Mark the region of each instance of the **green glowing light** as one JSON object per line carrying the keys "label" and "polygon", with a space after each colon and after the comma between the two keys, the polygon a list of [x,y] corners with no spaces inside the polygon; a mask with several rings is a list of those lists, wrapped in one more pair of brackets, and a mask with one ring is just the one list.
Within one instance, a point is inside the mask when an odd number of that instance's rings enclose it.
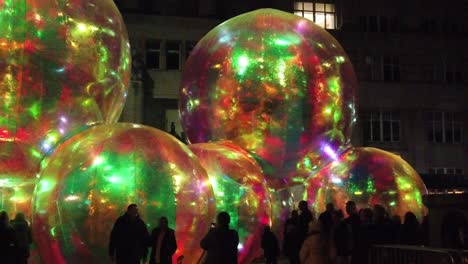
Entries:
{"label": "green glowing light", "polygon": [[276,39],[275,42],[276,45],[285,46],[292,44],[290,42],[290,41],[283,39]]}
{"label": "green glowing light", "polygon": [[110,182],[111,183],[120,183],[122,182],[122,178],[118,176],[109,176],[111,177],[106,177],[106,180]]}
{"label": "green glowing light", "polygon": [[41,111],[41,106],[39,102],[35,102],[28,110],[31,114],[33,118],[37,120],[39,118]]}
{"label": "green glowing light", "polygon": [[31,149],[31,153],[34,157],[41,158],[42,156],[40,152],[35,149]]}
{"label": "green glowing light", "polygon": [[328,83],[329,88],[332,93],[339,94],[341,89],[340,83],[339,81],[339,77],[334,77],[329,79],[328,79],[327,83]]}
{"label": "green glowing light", "polygon": [[344,63],[345,62],[345,58],[342,56],[339,56],[335,57],[336,62],[339,64]]}

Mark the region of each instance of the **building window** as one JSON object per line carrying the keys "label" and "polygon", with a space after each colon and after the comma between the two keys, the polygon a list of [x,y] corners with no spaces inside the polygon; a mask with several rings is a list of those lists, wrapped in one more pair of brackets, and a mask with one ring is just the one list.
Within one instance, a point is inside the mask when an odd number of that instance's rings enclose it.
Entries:
{"label": "building window", "polygon": [[438,31],[438,25],[437,21],[433,18],[425,18],[422,25],[422,31],[425,32],[429,33],[433,33]]}
{"label": "building window", "polygon": [[161,41],[157,40],[147,40],[146,43],[146,67],[149,69],[159,69],[160,67],[160,51]]}
{"label": "building window", "polygon": [[400,71],[399,58],[395,56],[391,56],[393,57],[384,57],[383,60],[383,73],[384,81],[389,82],[401,81],[400,80]]}
{"label": "building window", "polygon": [[396,142],[400,141],[401,135],[400,129],[401,125],[400,116],[399,112],[395,111],[388,111],[379,110],[367,112],[363,116],[363,133],[364,141],[377,142]]}
{"label": "building window", "polygon": [[336,24],[335,5],[326,3],[304,2],[294,2],[294,14],[298,15],[313,21],[318,25],[324,28],[329,29],[336,29]]}
{"label": "building window", "polygon": [[435,167],[433,168],[429,168],[429,174],[442,175],[463,175],[463,169],[459,168],[453,168],[439,167]]}
{"label": "building window", "polygon": [[176,42],[168,41],[166,44],[166,68],[169,70],[179,70],[180,68],[180,42]]}
{"label": "building window", "polygon": [[450,64],[445,62],[446,61],[442,61],[441,63],[434,64],[433,67],[433,76],[432,80],[436,82],[444,82],[450,84],[456,83],[457,84],[463,83],[463,77],[461,72],[458,67],[454,64]]}
{"label": "building window", "polygon": [[463,126],[462,117],[460,113],[447,112],[439,112],[436,111],[432,112],[425,112],[426,128],[426,133],[428,142],[449,143],[461,143],[462,141]]}
{"label": "building window", "polygon": [[375,81],[397,82],[400,81],[400,69],[399,58],[395,56],[380,57],[378,56],[366,56],[366,64],[368,69],[369,79]]}
{"label": "building window", "polygon": [[382,16],[360,16],[359,18],[359,22],[361,26],[362,31],[367,32],[380,32],[384,33],[389,32],[396,32],[398,27],[398,23],[396,18],[394,17]]}

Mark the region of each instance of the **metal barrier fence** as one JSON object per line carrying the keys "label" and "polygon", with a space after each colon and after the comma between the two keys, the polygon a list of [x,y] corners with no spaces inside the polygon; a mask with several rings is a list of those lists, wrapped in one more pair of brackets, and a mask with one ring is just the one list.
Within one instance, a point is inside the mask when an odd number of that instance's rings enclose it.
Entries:
{"label": "metal barrier fence", "polygon": [[413,246],[391,245],[377,245],[372,247],[369,256],[369,264],[468,264],[468,251],[460,251],[445,249],[440,249],[423,247]]}

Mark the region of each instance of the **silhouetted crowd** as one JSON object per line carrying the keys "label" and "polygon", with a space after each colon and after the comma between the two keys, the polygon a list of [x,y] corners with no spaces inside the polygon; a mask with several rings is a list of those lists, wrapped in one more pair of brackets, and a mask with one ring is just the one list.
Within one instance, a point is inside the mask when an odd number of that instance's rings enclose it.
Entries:
{"label": "silhouetted crowd", "polygon": [[[264,257],[267,264],[276,264],[280,255],[286,256],[291,264],[367,264],[369,252],[372,245],[385,244],[422,245],[426,243],[426,225],[419,223],[415,215],[411,212],[407,212],[402,223],[400,216],[389,216],[383,206],[376,205],[372,208],[365,208],[358,211],[355,202],[349,201],[346,205],[346,218],[343,211],[335,209],[333,204],[327,204],[326,211],[321,213],[318,219],[315,219],[306,201],[301,201],[298,206],[298,210],[293,210],[284,225],[282,247],[269,225],[265,227],[261,240]],[[127,264],[147,263],[149,254],[149,264],[171,264],[173,256],[177,250],[177,244],[174,230],[169,227],[167,217],[160,217],[158,226],[149,233],[145,223],[139,216],[137,204],[132,204],[127,207],[127,212],[116,220],[110,235],[109,246],[109,255],[112,263]],[[235,230],[229,228],[230,218],[229,214],[225,212],[220,212],[209,230],[200,243],[203,252],[196,264],[237,264],[239,237]],[[31,235],[31,230],[23,214],[17,214],[14,220],[10,221],[6,212],[0,212],[0,254],[2,262],[6,264],[14,263],[22,264],[27,262],[29,255],[29,247],[32,242]],[[184,256],[180,256],[177,260],[178,264],[183,262]]]}
{"label": "silhouetted crowd", "polygon": [[0,214],[0,263],[7,264],[23,264],[27,263],[30,253],[29,247],[32,242],[31,230],[29,225],[25,218],[25,215],[21,213],[17,214],[14,220],[10,221],[7,213],[3,211]]}
{"label": "silhouetted crowd", "polygon": [[[365,208],[358,211],[355,202],[349,201],[346,205],[346,219],[343,211],[335,209],[332,203],[327,204],[325,212],[321,213],[318,219],[314,219],[305,201],[301,201],[297,210],[292,210],[290,218],[285,222],[282,247],[283,253],[289,260],[290,264],[358,264],[368,264],[368,255],[372,245],[383,244],[422,245],[426,243],[425,223],[421,225],[413,212],[407,212],[402,223],[399,216],[389,216],[384,207],[376,204],[373,208]],[[262,244],[267,264],[275,264],[280,253],[277,240],[267,227],[262,240]]]}

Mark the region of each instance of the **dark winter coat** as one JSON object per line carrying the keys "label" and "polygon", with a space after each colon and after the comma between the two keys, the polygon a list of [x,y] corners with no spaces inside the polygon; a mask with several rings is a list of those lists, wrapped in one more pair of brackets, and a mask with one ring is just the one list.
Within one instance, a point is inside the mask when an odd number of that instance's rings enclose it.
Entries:
{"label": "dark winter coat", "polygon": [[28,223],[24,220],[13,220],[12,219],[11,224],[12,227],[15,231],[17,242],[17,251],[19,256],[23,258],[28,258],[30,254],[30,244],[32,244],[31,228],[30,227]]}
{"label": "dark winter coat", "polygon": [[207,234],[201,241],[200,245],[207,253],[206,261],[205,264],[237,264],[238,250],[239,238],[238,233],[234,230],[223,228],[212,228]]}
{"label": "dark winter coat", "polygon": [[[165,264],[172,264],[172,255],[176,252],[177,248],[176,238],[175,237],[175,233],[173,229],[168,228],[165,232],[166,232],[163,237],[161,242],[160,255],[160,262],[158,263]],[[156,264],[156,250],[158,238],[162,230],[159,228],[155,228],[152,232],[150,237],[149,246],[151,247],[151,251],[150,264]]]}
{"label": "dark winter coat", "polygon": [[0,227],[0,263],[7,264],[11,264],[15,263],[16,258],[17,240],[14,229],[12,227],[8,226],[9,227]]}
{"label": "dark winter coat", "polygon": [[277,239],[274,233],[270,231],[267,231],[263,233],[261,242],[261,246],[264,252],[264,256],[269,260],[272,259],[276,259],[279,255],[279,244]]}
{"label": "dark winter coat", "polygon": [[129,215],[125,214],[117,219],[111,232],[109,248],[109,255],[113,257],[115,253],[116,262],[119,264],[127,264],[140,263],[140,260],[146,258],[148,253],[148,246],[149,235],[144,221],[137,217],[133,221]]}

